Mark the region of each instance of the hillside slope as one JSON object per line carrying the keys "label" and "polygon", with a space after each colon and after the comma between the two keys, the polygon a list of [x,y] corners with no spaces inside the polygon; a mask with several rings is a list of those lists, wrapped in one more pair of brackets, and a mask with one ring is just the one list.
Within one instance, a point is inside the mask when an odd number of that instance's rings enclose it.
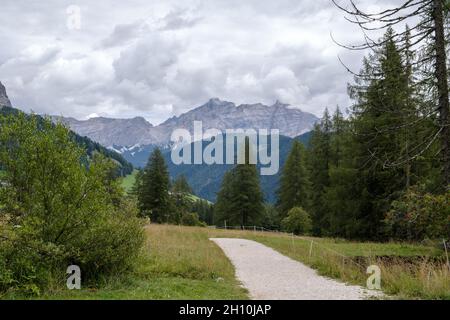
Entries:
{"label": "hillside slope", "polygon": [[[216,195],[220,188],[224,174],[228,171],[232,169],[233,165],[226,165],[216,164],[212,165],[200,164],[202,165],[186,164],[176,165],[172,162],[170,149],[165,149],[163,152],[166,162],[168,165],[170,175],[174,179],[183,174],[187,179],[190,185],[198,196],[213,202],[216,200]],[[307,145],[311,135],[311,131],[295,138],[280,136],[279,148],[280,162],[280,170],[277,175],[269,176],[260,176],[260,182],[266,201],[273,203],[276,201],[276,192],[282,167],[286,160],[294,140],[296,139]],[[259,173],[261,166],[257,165]],[[208,144],[205,142],[203,148]]]}
{"label": "hillside slope", "polygon": [[[96,152],[100,153],[118,163],[119,170],[118,173],[121,177],[131,173],[133,170],[133,165],[129,162],[121,155],[115,152],[104,147],[98,143],[93,141],[87,137],[83,137],[71,131],[73,138],[78,144],[84,148],[89,156],[91,156]],[[0,115],[7,116],[13,116],[19,114],[20,110],[7,106],[0,106]],[[37,116],[41,119],[44,119],[40,116]]]}

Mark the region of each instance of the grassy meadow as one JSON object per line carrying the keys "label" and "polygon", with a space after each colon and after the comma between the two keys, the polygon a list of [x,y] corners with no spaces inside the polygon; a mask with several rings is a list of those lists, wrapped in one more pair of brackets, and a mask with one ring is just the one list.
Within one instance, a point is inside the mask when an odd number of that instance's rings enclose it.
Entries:
{"label": "grassy meadow", "polygon": [[[82,290],[66,290],[65,285],[65,275],[61,274],[62,283],[55,283],[54,288],[42,295],[39,299],[166,299],[248,299],[248,295],[235,279],[233,267],[220,248],[208,239],[209,234],[205,228],[195,228],[160,225],[150,225],[146,227],[147,243],[138,266],[130,276],[124,277],[118,275],[105,281],[100,287],[93,287],[82,285]],[[7,295],[2,298],[11,299],[22,299],[24,296],[15,296]]]}
{"label": "grassy meadow", "polygon": [[433,246],[401,243],[393,243],[353,242],[340,239],[335,239],[304,237],[292,237],[286,234],[245,231],[219,230],[211,229],[207,231],[211,237],[236,237],[250,239],[264,244],[293,259],[304,263],[316,269],[319,274],[340,280],[348,283],[366,286],[367,277],[366,268],[371,265],[378,265],[381,270],[381,282],[382,290],[388,295],[400,299],[450,299],[450,270],[446,265],[443,251]]}
{"label": "grassy meadow", "polygon": [[[53,288],[38,299],[226,299],[248,299],[248,293],[243,289],[235,278],[233,266],[221,250],[208,238],[217,237],[227,237],[244,238],[260,242],[294,259],[302,262],[318,270],[319,274],[338,279],[345,282],[365,286],[367,265],[375,264],[381,268],[382,291],[394,298],[407,299],[450,299],[450,274],[445,264],[434,261],[443,251],[430,246],[396,243],[361,243],[342,240],[305,237],[292,237],[286,234],[178,226],[152,224],[146,227],[147,243],[138,266],[130,276],[124,277],[119,275],[104,281],[100,287],[83,286],[82,290],[66,290],[63,282],[55,284]],[[3,298],[13,299],[22,297],[7,295]],[[66,275],[61,275],[63,281]]]}
{"label": "grassy meadow", "polygon": [[136,168],[132,173],[128,175],[123,178],[121,184],[123,188],[126,192],[130,192],[136,180],[136,176],[138,172],[138,171]]}

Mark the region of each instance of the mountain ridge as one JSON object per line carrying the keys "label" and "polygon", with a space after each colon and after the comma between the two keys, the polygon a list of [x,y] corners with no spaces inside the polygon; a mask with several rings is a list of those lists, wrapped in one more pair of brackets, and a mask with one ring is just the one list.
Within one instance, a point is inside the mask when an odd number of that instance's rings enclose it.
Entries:
{"label": "mountain ridge", "polygon": [[53,119],[62,121],[78,134],[86,136],[110,148],[118,148],[151,145],[162,146],[170,144],[171,133],[176,129],[188,129],[192,134],[194,121],[202,121],[204,130],[215,128],[220,130],[231,129],[278,129],[281,135],[293,138],[311,130],[313,126],[319,119],[314,115],[278,101],[270,107],[261,103],[236,105],[232,102],[220,100],[219,98],[211,98],[209,101],[178,116],[174,116],[155,126],[141,117],[137,117],[129,119],[121,119],[100,117],[86,120],[77,120],[73,118],[55,117]]}

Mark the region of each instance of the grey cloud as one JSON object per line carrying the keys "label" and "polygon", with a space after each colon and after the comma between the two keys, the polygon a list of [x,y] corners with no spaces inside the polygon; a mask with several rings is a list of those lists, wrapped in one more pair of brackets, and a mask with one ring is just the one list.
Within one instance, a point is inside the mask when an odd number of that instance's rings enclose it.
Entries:
{"label": "grey cloud", "polygon": [[120,24],[115,26],[113,32],[105,39],[101,40],[100,48],[107,48],[126,45],[137,37],[143,29],[143,24],[141,20],[136,22],[127,24]]}
{"label": "grey cloud", "polygon": [[[212,96],[238,103],[272,103],[278,99],[319,115],[327,105],[332,108],[337,104],[346,107],[349,103],[345,84],[352,79],[337,59],[338,55],[356,71],[361,63],[362,53],[352,53],[342,50],[332,42],[329,34],[331,30],[341,41],[352,42],[361,39],[361,35],[352,28],[329,0],[310,1],[306,0],[223,0],[205,1],[189,0],[182,3],[174,0],[162,1],[133,0],[122,2],[107,0],[47,1],[3,0],[0,15],[0,41],[4,49],[0,53],[0,79],[6,86],[13,103],[25,110],[84,118],[91,114],[119,117],[144,116],[155,124],[201,104]],[[82,10],[82,28],[76,32],[66,29],[66,6],[79,5]],[[367,5],[378,3],[385,5],[386,0],[376,2],[367,0]]]}
{"label": "grey cloud", "polygon": [[178,9],[172,11],[167,14],[164,18],[160,19],[160,24],[161,22],[163,26],[159,30],[176,30],[186,28],[190,28],[194,26],[203,19],[202,18],[194,15],[192,12],[193,10]]}

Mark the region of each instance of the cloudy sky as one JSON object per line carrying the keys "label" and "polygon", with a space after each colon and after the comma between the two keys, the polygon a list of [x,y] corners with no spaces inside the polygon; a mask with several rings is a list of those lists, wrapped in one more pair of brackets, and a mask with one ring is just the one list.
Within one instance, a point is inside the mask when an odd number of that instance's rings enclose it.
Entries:
{"label": "cloudy sky", "polygon": [[[117,1],[110,0],[82,1],[49,0],[45,1],[2,0],[0,14],[0,79],[5,85],[13,105],[27,111],[32,110],[36,113],[70,116],[80,119],[96,116],[125,117],[143,116],[155,125],[174,115],[178,115],[202,104],[213,96],[237,103],[257,103],[273,104],[277,99],[320,116],[326,106],[333,108],[338,104],[344,108],[349,105],[346,87],[351,78],[339,62],[338,55],[352,68],[358,71],[363,52],[349,53],[332,42],[330,31],[337,40],[348,43],[360,42],[362,34],[345,20],[341,12],[328,0],[186,0],[182,1],[158,0],[139,0]],[[386,1],[360,0],[363,9],[385,7]]]}

